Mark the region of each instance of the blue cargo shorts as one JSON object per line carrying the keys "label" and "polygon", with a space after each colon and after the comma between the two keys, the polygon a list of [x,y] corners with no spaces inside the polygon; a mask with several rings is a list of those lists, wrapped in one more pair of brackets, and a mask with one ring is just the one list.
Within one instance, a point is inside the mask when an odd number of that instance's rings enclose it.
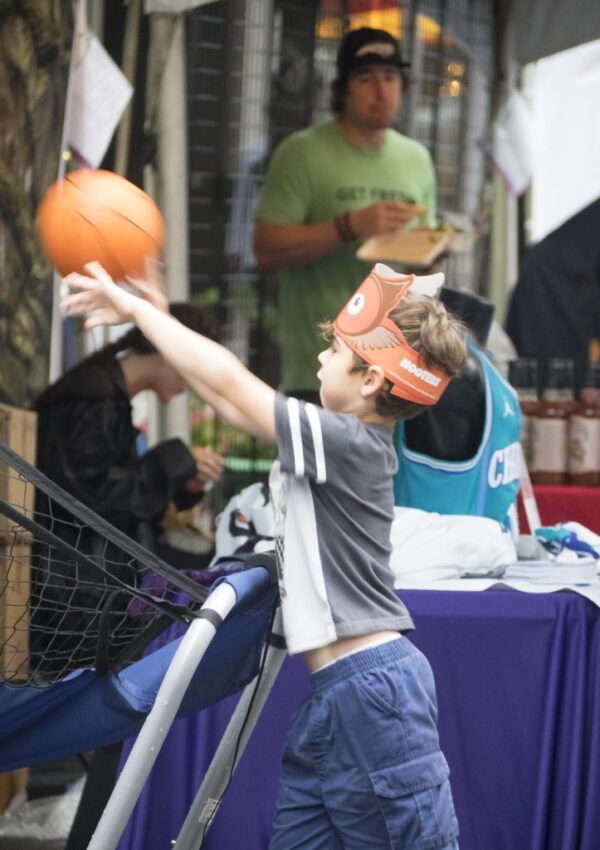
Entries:
{"label": "blue cargo shorts", "polygon": [[458,826],[451,794],[448,765],[440,749],[436,725],[437,711],[434,681],[429,663],[406,637],[348,656],[312,674],[313,694],[295,711],[283,756],[283,769],[270,850],[457,850]]}

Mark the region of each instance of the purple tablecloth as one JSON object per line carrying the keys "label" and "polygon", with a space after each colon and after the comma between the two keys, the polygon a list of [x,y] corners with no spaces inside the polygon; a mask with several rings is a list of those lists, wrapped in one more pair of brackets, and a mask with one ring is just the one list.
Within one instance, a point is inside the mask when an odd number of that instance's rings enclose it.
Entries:
{"label": "purple tablecloth", "polygon": [[[440,712],[439,723],[442,746],[451,768],[451,778],[461,831],[460,850],[597,850],[600,840],[600,695],[600,610],[575,593],[531,594],[502,590],[480,592],[400,591],[418,626],[411,639],[427,654],[435,672]],[[287,659],[203,846],[203,850],[267,850],[284,736],[293,709],[308,691],[308,677],[300,659]],[[175,838],[236,701],[230,699],[174,725],[120,845],[120,850],[164,850]]]}

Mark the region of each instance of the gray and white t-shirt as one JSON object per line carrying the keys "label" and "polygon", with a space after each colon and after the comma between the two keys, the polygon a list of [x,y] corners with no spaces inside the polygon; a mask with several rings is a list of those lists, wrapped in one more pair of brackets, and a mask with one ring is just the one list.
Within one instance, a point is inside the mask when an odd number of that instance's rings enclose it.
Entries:
{"label": "gray and white t-shirt", "polygon": [[272,468],[270,483],[275,516],[280,586],[285,635],[289,653],[293,654],[328,645],[339,638],[386,630],[406,631],[414,627],[408,611],[395,594],[389,560],[391,550],[390,531],[393,515],[393,478],[397,465],[391,430],[385,426],[364,424],[354,416],[336,413],[277,394],[275,410],[279,458]]}

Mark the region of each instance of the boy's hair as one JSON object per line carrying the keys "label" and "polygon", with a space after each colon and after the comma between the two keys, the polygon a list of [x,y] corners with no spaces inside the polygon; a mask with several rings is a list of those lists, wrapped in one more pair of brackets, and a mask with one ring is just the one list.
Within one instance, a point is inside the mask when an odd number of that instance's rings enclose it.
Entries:
{"label": "boy's hair", "polygon": [[[458,376],[463,370],[466,360],[467,352],[465,340],[466,329],[462,322],[449,313],[439,300],[426,296],[408,293],[388,316],[399,328],[409,345],[423,357],[428,365],[436,367],[453,377]],[[384,389],[375,397],[375,409],[378,414],[398,420],[405,420],[413,418],[423,411],[427,406],[412,402],[392,394],[390,381],[386,379]],[[369,364],[353,352],[353,365],[350,372],[365,371],[369,368]],[[331,322],[321,324],[323,338],[330,343],[335,338],[335,331]]]}

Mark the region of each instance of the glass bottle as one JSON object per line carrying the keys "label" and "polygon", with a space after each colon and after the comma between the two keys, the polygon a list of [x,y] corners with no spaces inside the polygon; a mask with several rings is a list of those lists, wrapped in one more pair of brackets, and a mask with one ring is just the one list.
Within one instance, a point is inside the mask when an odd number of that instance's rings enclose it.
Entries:
{"label": "glass bottle", "polygon": [[534,484],[568,484],[568,454],[569,418],[574,406],[573,386],[574,382],[574,364],[572,359],[554,358],[548,361],[545,385],[538,407],[532,419],[531,479]]}
{"label": "glass bottle", "polygon": [[533,420],[539,405],[537,390],[538,377],[537,360],[530,358],[519,358],[510,362],[508,376],[510,384],[514,387],[517,393],[522,414],[522,427],[520,439],[527,468],[531,468],[532,454],[532,434]]}
{"label": "glass bottle", "polygon": [[571,414],[569,428],[569,482],[574,485],[587,486],[598,486],[600,482],[600,361],[592,361],[587,363],[579,401],[575,406]]}
{"label": "glass bottle", "polygon": [[600,339],[591,339],[588,343],[588,361],[600,361]]}

